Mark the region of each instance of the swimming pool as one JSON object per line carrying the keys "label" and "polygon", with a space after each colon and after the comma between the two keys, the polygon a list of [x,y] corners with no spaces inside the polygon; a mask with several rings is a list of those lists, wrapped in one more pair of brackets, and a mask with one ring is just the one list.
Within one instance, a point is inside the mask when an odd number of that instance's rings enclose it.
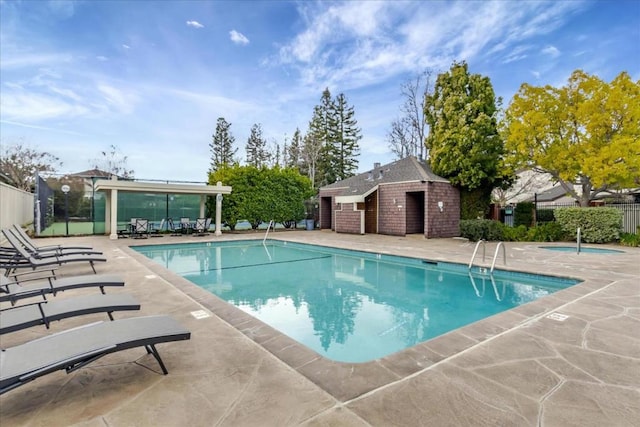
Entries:
{"label": "swimming pool", "polygon": [[146,246],[137,246],[132,248],[170,270],[275,328],[327,358],[343,362],[365,362],[391,354],[469,324],[576,284],[578,280],[496,270],[492,276],[475,269],[471,274],[465,265],[338,249],[287,242],[244,241]]}

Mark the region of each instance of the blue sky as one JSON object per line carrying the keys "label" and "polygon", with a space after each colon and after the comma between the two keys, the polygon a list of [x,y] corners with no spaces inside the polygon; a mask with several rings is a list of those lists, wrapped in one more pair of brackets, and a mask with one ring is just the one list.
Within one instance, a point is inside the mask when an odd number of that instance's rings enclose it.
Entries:
{"label": "blue sky", "polygon": [[360,172],[370,169],[374,162],[386,163],[394,160],[385,137],[402,104],[401,84],[426,69],[445,72],[454,60],[466,60],[471,72],[489,76],[497,94],[507,103],[522,84],[562,86],[576,68],[609,81],[625,70],[636,80],[640,79],[640,0],[598,1],[563,0],[551,2],[515,1],[349,1],[345,2],[287,1],[0,1],[0,136],[2,145],[23,140],[27,145],[57,155],[63,163],[60,173],[84,171],[112,144],[120,148],[137,178],[205,181],[210,161],[209,145],[218,116],[229,121],[241,156],[252,124],[260,123],[268,143],[283,143],[298,127],[304,132],[326,86],[334,96],[344,92],[362,130]]}

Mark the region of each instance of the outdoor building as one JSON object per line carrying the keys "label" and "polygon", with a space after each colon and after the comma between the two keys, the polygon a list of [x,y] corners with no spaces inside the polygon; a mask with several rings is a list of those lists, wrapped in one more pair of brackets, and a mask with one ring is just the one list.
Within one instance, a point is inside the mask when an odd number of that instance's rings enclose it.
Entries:
{"label": "outdoor building", "polygon": [[364,234],[379,234],[403,236],[409,234],[422,234],[427,238],[453,237],[459,235],[460,205],[459,191],[445,179],[434,174],[426,163],[414,157],[408,157],[383,166],[376,162],[370,171],[320,188],[319,194],[320,204],[320,228],[333,230],[339,233]]}

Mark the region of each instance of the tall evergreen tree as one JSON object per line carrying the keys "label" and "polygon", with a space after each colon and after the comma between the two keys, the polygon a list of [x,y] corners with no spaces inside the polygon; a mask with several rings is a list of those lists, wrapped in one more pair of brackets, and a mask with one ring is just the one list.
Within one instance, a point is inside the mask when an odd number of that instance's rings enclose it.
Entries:
{"label": "tall evergreen tree", "polygon": [[263,137],[261,124],[253,124],[250,135],[247,140],[246,149],[246,164],[258,168],[264,167],[268,165],[268,162],[271,156],[267,150],[267,142]]}
{"label": "tall evergreen tree", "polygon": [[309,126],[308,135],[311,137],[307,140],[312,142],[313,146],[311,151],[316,148],[316,144],[320,145],[321,151],[314,167],[315,170],[314,175],[315,177],[314,188],[334,182],[331,178],[331,151],[329,145],[332,138],[331,131],[330,115],[333,108],[333,103],[329,89],[327,87],[323,92],[321,97],[320,104],[314,107],[314,113]]}
{"label": "tall evergreen tree", "polygon": [[321,140],[315,138],[312,133],[308,133],[304,138],[304,142],[303,149],[301,154],[304,162],[304,167],[306,171],[306,176],[308,176],[312,184],[312,188],[318,188],[321,181],[318,176],[319,176],[318,170],[324,148]]}
{"label": "tall evergreen tree", "polygon": [[216,129],[211,142],[209,145],[211,153],[211,157],[210,172],[214,172],[223,166],[235,164],[235,156],[237,152],[237,148],[234,149],[233,145],[235,141],[235,137],[231,134],[230,129],[231,123],[228,123],[222,116],[217,119]]}
{"label": "tall evergreen tree", "polygon": [[503,150],[503,143],[498,134],[496,98],[489,78],[478,74],[470,74],[466,62],[454,63],[449,71],[438,75],[433,93],[426,97],[425,117],[429,126],[429,133],[426,139],[427,145],[430,149],[430,165],[435,173],[447,179],[461,190],[462,214],[463,219],[475,218],[484,214],[489,205],[491,190],[502,182],[501,169]]}
{"label": "tall evergreen tree", "polygon": [[305,174],[303,171],[303,161],[302,157],[303,139],[300,129],[296,128],[292,137],[291,143],[289,145],[286,149],[286,159],[285,166],[291,168],[297,169],[299,171],[303,174]]}
{"label": "tall evergreen tree", "polygon": [[341,93],[336,98],[334,102],[332,102],[328,117],[330,140],[328,144],[329,163],[329,167],[325,174],[328,178],[328,182],[334,182],[339,179],[344,179],[355,175],[358,165],[359,146],[357,142],[361,139],[360,130],[357,126],[354,107],[348,105],[345,95]]}

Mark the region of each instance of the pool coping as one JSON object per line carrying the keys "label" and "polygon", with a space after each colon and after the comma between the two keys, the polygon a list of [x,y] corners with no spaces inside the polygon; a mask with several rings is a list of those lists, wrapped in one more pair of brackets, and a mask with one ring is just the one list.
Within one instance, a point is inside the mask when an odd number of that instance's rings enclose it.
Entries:
{"label": "pool coping", "polygon": [[[231,326],[268,351],[291,368],[317,385],[342,403],[348,403],[376,390],[428,370],[475,347],[491,341],[510,331],[523,327],[553,313],[561,308],[605,287],[615,280],[565,276],[582,280],[582,282],[536,300],[486,318],[387,356],[367,362],[355,363],[333,361],[319,354],[247,313],[158,264],[130,247],[139,245],[152,246],[166,243],[133,242],[122,247],[127,253]],[[537,272],[522,270],[523,266],[503,268],[507,271],[520,271],[537,274]],[[282,237],[269,237],[273,240],[292,241]],[[255,234],[240,240],[256,240]],[[363,252],[374,253],[378,252],[356,249]]]}

